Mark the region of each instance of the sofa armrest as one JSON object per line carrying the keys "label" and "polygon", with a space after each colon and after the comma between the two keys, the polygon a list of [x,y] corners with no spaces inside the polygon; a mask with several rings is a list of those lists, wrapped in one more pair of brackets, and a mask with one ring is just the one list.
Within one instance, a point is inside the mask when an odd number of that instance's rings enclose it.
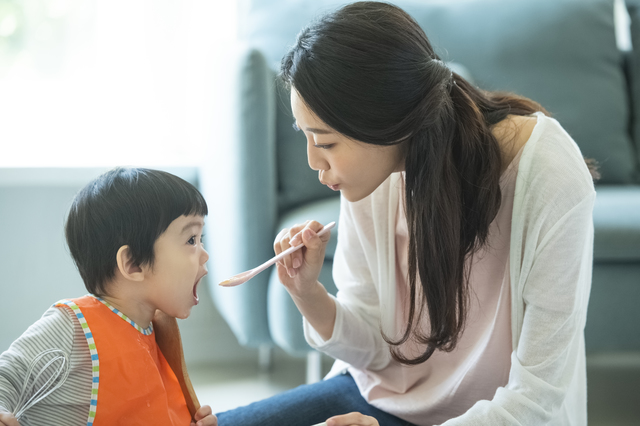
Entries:
{"label": "sofa armrest", "polygon": [[206,229],[206,247],[209,252],[210,288],[215,304],[242,345],[255,346],[272,343],[268,330],[266,305],[268,273],[259,275],[246,285],[232,288],[220,288],[217,283],[231,276],[259,265],[272,256],[273,231],[277,214],[275,133],[276,113],[275,76],[260,52],[250,46],[238,44],[219,72],[212,95],[214,113],[206,155],[201,170],[203,194],[210,206]]}

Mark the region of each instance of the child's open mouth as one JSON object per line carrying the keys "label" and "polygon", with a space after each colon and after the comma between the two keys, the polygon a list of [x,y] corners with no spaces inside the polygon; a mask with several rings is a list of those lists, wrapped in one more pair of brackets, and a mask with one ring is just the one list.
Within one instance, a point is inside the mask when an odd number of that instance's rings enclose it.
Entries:
{"label": "child's open mouth", "polygon": [[204,276],[208,274],[206,273],[209,272],[205,270],[205,272],[200,276],[196,280],[192,290],[195,304],[196,306],[199,302],[199,297],[197,292],[197,288],[201,281]]}
{"label": "child's open mouth", "polygon": [[199,281],[197,281],[193,287],[193,295],[196,306],[199,302],[199,298],[197,292],[197,287],[199,283]]}

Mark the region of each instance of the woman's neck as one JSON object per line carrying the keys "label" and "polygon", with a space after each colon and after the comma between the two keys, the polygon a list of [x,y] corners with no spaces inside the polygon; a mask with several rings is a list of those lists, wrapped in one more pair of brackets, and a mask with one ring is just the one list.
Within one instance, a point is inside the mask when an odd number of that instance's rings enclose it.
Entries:
{"label": "woman's neck", "polygon": [[517,154],[527,142],[530,138],[538,118],[534,116],[521,116],[509,115],[507,118],[498,123],[493,127],[492,132],[494,136],[497,140],[501,151],[501,172],[504,172]]}

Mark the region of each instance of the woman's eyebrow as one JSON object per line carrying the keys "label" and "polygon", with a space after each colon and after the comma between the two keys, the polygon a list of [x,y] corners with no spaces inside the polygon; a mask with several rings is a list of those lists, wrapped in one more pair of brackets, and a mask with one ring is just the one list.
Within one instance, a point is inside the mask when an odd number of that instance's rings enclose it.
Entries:
{"label": "woman's eyebrow", "polygon": [[[311,133],[318,134],[330,134],[334,133],[333,131],[324,129],[312,128],[305,128],[306,131]],[[295,131],[298,131],[302,129],[298,126],[297,122],[293,121],[295,122],[292,125]]]}
{"label": "woman's eyebrow", "polygon": [[333,131],[322,129],[310,128],[306,128],[305,130],[312,133],[317,134],[330,134],[334,133]]}

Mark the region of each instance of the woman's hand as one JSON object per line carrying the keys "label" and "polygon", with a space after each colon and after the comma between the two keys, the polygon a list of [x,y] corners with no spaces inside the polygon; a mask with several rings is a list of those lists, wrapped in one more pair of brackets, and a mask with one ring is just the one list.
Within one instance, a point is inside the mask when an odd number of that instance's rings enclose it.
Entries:
{"label": "woman's hand", "polygon": [[20,425],[16,418],[14,417],[12,413],[4,412],[5,411],[0,411],[0,426],[20,426]]}
{"label": "woman's hand", "polygon": [[325,341],[329,340],[332,336],[336,315],[336,308],[335,303],[318,279],[324,260],[326,245],[330,238],[330,232],[318,237],[317,232],[324,226],[316,221],[308,221],[303,224],[296,225],[289,229],[283,229],[278,235],[274,243],[274,249],[277,255],[290,247],[304,243],[305,246],[278,262],[277,267],[278,275],[280,280],[286,288],[300,312]]}
{"label": "woman's hand", "polygon": [[348,414],[336,416],[329,418],[326,422],[327,426],[379,426],[378,422],[375,418],[368,416],[362,414],[358,412],[353,412]]}
{"label": "woman's hand", "polygon": [[211,407],[207,405],[200,407],[195,414],[194,418],[197,423],[191,422],[191,426],[217,426],[217,416],[213,415]]}
{"label": "woman's hand", "polygon": [[304,243],[305,247],[280,260],[277,265],[277,269],[280,280],[292,296],[304,297],[305,293],[310,290],[316,285],[324,260],[326,245],[330,238],[330,232],[319,237],[316,233],[322,229],[323,225],[315,221],[308,221],[303,224],[298,224],[288,229],[283,229],[274,240],[274,253],[279,254],[291,247]]}

